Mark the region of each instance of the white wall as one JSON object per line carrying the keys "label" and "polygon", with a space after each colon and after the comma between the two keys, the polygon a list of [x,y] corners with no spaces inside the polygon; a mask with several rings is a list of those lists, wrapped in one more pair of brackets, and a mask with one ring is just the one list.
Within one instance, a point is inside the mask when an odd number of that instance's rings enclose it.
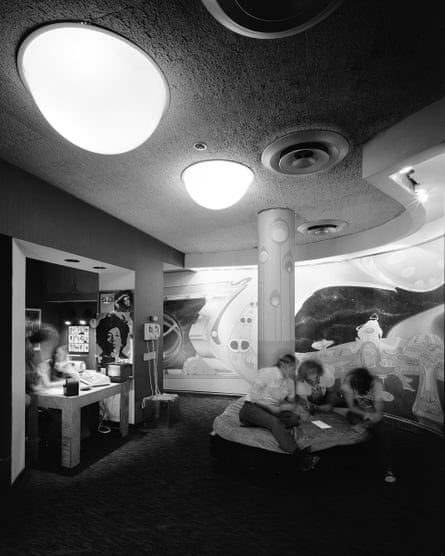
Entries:
{"label": "white wall", "polygon": [[25,384],[25,311],[26,289],[25,285],[26,277],[26,257],[20,246],[13,240],[12,272],[13,276],[12,299],[12,424],[11,447],[11,482],[13,483],[25,467],[25,437],[26,415]]}

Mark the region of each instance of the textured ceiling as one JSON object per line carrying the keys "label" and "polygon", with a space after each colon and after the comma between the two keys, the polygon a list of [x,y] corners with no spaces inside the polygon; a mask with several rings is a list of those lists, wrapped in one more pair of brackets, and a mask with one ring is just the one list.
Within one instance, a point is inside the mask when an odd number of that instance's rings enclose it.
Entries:
{"label": "textured ceiling", "polygon": [[[401,214],[403,207],[361,177],[361,151],[365,142],[409,115],[445,95],[445,15],[443,2],[424,1],[419,12],[405,2],[345,0],[336,11],[316,26],[289,38],[262,40],[237,35],[217,22],[198,0],[19,1],[0,1],[0,157],[188,254],[249,249],[257,246],[257,212],[266,208],[287,207],[296,211],[297,224],[322,219],[346,220],[350,226],[339,235],[352,234],[380,226]],[[44,120],[20,80],[16,66],[16,50],[25,35],[41,24],[65,20],[88,21],[115,31],[137,44],[157,61],[169,84],[171,103],[157,130],[142,146],[124,155],[106,156],[89,153],[63,140]],[[351,144],[350,154],[330,171],[303,178],[277,175],[261,165],[261,152],[273,141],[291,131],[321,129],[341,132]],[[192,162],[214,158],[227,158],[248,164],[255,172],[255,182],[238,205],[221,211],[210,211],[197,206],[186,193],[179,174]],[[199,153],[192,147],[197,140],[207,142],[208,150]],[[321,240],[297,234],[297,244]]]}

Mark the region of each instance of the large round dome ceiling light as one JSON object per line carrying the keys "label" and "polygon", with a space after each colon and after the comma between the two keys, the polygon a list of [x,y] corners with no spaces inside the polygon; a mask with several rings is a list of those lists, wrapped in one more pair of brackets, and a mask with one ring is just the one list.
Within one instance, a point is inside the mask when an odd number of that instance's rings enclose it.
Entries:
{"label": "large round dome ceiling light", "polygon": [[204,5],[217,21],[235,33],[257,39],[273,39],[291,36],[306,30],[317,24],[327,17],[341,4],[343,0],[276,0],[272,1],[268,0],[202,0]]}
{"label": "large round dome ceiling light", "polygon": [[193,164],[185,169],[182,174],[182,180],[190,197],[198,204],[208,209],[217,210],[226,208],[235,204],[243,197],[254,178],[252,170],[243,164],[232,161],[222,160],[208,160]]}
{"label": "large round dome ceiling light", "polygon": [[51,24],[40,28],[29,35],[20,46],[17,58],[18,67],[21,78],[43,115],[53,128],[71,143],[91,152],[108,155],[124,153],[134,149],[146,141],[157,127],[169,104],[169,92],[166,80],[154,61],[141,49],[121,36],[99,27],[85,23],[66,23]]}

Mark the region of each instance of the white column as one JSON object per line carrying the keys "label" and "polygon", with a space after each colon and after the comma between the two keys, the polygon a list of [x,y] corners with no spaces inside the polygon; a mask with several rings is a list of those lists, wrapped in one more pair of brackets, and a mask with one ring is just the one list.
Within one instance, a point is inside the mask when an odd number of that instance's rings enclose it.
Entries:
{"label": "white column", "polygon": [[271,366],[275,364],[278,358],[287,353],[295,353],[295,212],[289,209],[275,208],[258,212],[258,367]]}

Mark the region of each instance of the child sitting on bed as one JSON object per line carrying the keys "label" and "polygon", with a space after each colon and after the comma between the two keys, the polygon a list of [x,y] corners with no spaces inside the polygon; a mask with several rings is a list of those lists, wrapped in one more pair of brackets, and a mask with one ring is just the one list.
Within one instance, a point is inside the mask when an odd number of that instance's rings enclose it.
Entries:
{"label": "child sitting on bed", "polygon": [[391,468],[390,453],[391,445],[384,419],[383,412],[383,386],[381,380],[372,374],[365,368],[356,368],[348,373],[345,378],[341,388],[346,404],[346,417],[355,427],[366,427],[376,440],[379,465],[384,475],[385,482],[394,483],[396,478]]}
{"label": "child sitting on bed", "polygon": [[[289,413],[295,417],[295,425],[298,421],[297,408],[295,402],[295,379],[296,359],[293,354],[287,354],[279,359],[276,366],[259,369],[254,381],[239,414],[239,419],[243,424],[263,427],[269,430],[277,441],[281,449],[297,458],[301,470],[305,471],[313,468],[319,460],[319,456],[314,456],[299,449],[293,434],[289,428]],[[287,417],[282,418],[283,411]]]}
{"label": "child sitting on bed", "polygon": [[324,369],[321,363],[316,360],[306,360],[299,365],[297,374],[296,389],[297,401],[310,415],[316,411],[328,412],[332,410],[334,403],[335,390],[334,389],[335,377],[328,369]]}

